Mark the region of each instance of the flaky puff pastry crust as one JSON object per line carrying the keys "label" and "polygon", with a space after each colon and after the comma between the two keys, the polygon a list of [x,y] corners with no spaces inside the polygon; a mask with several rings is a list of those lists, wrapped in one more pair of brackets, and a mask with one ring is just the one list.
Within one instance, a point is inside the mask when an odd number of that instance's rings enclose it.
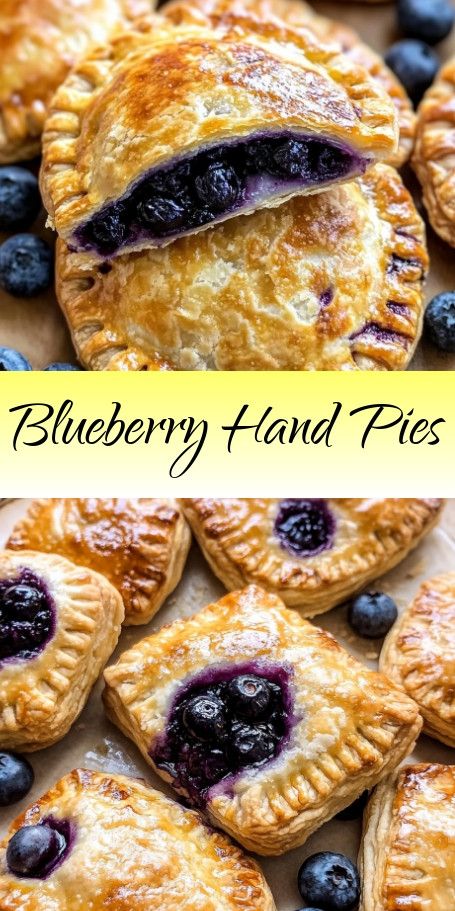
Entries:
{"label": "flaky puff pastry crust", "polygon": [[[235,837],[244,847],[264,855],[277,855],[304,843],[311,833],[381,778],[409,752],[422,724],[415,703],[384,677],[365,668],[340,647],[332,636],[314,627],[286,608],[280,599],[252,585],[242,591],[229,594],[191,618],[176,621],[123,654],[117,664],[105,670],[105,702],[110,718],[136,743],[148,762],[154,765],[150,753],[156,737],[165,730],[169,709],[180,685],[208,667],[255,662],[289,668],[294,705],[290,737],[279,756],[262,766],[243,770],[224,790],[220,785],[207,792],[205,810],[210,821]],[[165,779],[167,773],[156,769]]]}
{"label": "flaky puff pastry crust", "polygon": [[424,720],[424,732],[450,746],[455,746],[455,571],[431,579],[423,583],[414,599],[406,610],[402,613],[385,640],[380,658],[381,670],[403,686],[406,692],[417,702]]}
{"label": "flaky puff pastry crust", "polygon": [[438,522],[443,501],[434,499],[329,499],[325,501],[335,521],[335,531],[332,546],[314,556],[296,556],[284,548],[273,528],[282,502],[278,499],[181,499],[185,513],[201,548],[212,569],[229,591],[249,583],[255,583],[278,595],[290,606],[299,608],[303,616],[310,617],[328,610],[347,599],[377,577],[385,573],[402,560]]}
{"label": "flaky puff pastry crust", "polygon": [[151,12],[151,0],[2,0],[0,7],[0,163],[19,161],[39,154],[41,133],[52,95],[65,78],[71,67],[88,48],[92,42],[103,42],[116,28],[128,26],[134,18]]}
{"label": "flaky puff pastry crust", "polygon": [[191,532],[176,501],[167,499],[102,498],[73,499],[68,497],[34,500],[27,512],[15,525],[6,546],[14,550],[27,549],[61,554],[79,565],[86,566],[103,574],[120,591],[125,607],[125,625],[147,624],[180,581],[191,541]]}
{"label": "flaky puff pastry crust", "polygon": [[[398,132],[394,107],[389,97],[360,66],[352,62],[335,47],[322,44],[310,31],[294,30],[277,20],[260,22],[244,13],[219,29],[191,23],[175,26],[163,17],[151,17],[108,44],[94,49],[72,72],[55,95],[43,138],[42,194],[52,223],[61,237],[77,248],[74,232],[109,202],[119,199],[149,171],[221,142],[244,139],[262,132],[290,131],[344,143],[371,162],[388,156],[396,149]],[[296,192],[287,188],[264,203],[278,206]],[[139,239],[123,246],[125,252],[152,246],[152,239]],[[258,203],[253,200],[242,211],[247,215]],[[86,255],[89,260],[98,258],[94,252]],[[173,239],[160,239],[161,246]]]}
{"label": "flaky puff pastry crust", "polygon": [[363,840],[360,855],[360,862],[363,884],[360,911],[442,911],[447,911],[455,906],[455,767],[436,764],[419,764],[408,766],[381,782],[370,801],[365,815]]}
{"label": "flaky puff pastry crust", "polygon": [[424,201],[432,226],[442,239],[455,247],[455,56],[441,70],[432,86],[426,94],[419,108],[415,150],[413,157],[413,166],[422,186]]}
{"label": "flaky puff pastry crust", "polygon": [[201,234],[180,239],[165,248],[117,258],[108,266],[87,268],[84,256],[72,252],[61,242],[57,245],[57,297],[68,321],[79,357],[88,369],[130,370],[183,369],[223,370],[404,369],[410,361],[421,333],[424,306],[423,285],[428,266],[424,227],[411,198],[395,169],[378,164],[362,178],[310,197],[295,197],[283,206],[232,219]]}
{"label": "flaky puff pastry crust", "polygon": [[[198,814],[184,809],[155,790],[127,777],[79,769],[66,776],[14,822],[0,849],[0,907],[5,911],[136,911],[275,911],[275,904],[259,867],[224,836],[206,827]],[[46,880],[18,878],[7,872],[5,858],[7,841],[22,825],[35,825],[49,817],[71,821],[75,831],[74,843],[62,864]]]}
{"label": "flaky puff pastry crust", "polygon": [[0,552],[0,579],[16,579],[23,569],[30,570],[44,582],[53,602],[55,613],[55,628],[49,641],[36,656],[25,659],[15,659],[0,663],[0,747],[31,752],[54,744],[66,734],[84,707],[92,687],[116,646],[124,615],[123,601],[115,588],[101,575],[86,568],[79,567],[61,556],[25,551],[18,553],[8,550]]}

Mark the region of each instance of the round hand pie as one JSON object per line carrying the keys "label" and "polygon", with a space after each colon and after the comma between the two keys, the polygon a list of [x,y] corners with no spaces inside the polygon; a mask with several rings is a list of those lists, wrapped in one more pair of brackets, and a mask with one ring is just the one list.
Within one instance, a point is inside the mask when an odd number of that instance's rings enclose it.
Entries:
{"label": "round hand pie", "polygon": [[260,869],[224,836],[206,827],[197,813],[184,809],[158,792],[126,777],[76,769],[64,778],[14,822],[0,849],[0,907],[5,911],[168,911],[275,911],[275,905]]}
{"label": "round hand pie", "polygon": [[253,586],[229,595],[189,619],[178,620],[125,652],[117,664],[105,670],[105,701],[109,715],[136,744],[158,773],[192,803],[202,808],[211,823],[226,830],[247,848],[265,855],[276,855],[304,843],[312,832],[373,785],[409,752],[422,725],[415,703],[386,678],[367,669],[345,652],[330,635],[314,627],[272,595]]}
{"label": "round hand pie", "polygon": [[410,360],[421,332],[423,313],[423,281],[428,265],[423,224],[396,170],[379,164],[360,179],[309,197],[296,197],[281,206],[232,219],[200,235],[183,238],[164,248],[116,258],[110,265],[88,266],[84,256],[70,252],[62,243],[57,248],[57,295],[68,321],[80,359],[89,369],[200,369],[205,370],[404,369]]}
{"label": "round hand pie", "polygon": [[124,252],[168,244],[179,236],[194,233],[234,215],[280,204],[296,194],[314,192],[335,182],[363,173],[375,160],[385,158],[397,148],[396,110],[390,98],[365,70],[303,29],[295,31],[277,20],[260,23],[245,14],[227,26],[218,29],[191,23],[175,26],[162,17],[150,18],[104,47],[96,47],[74,70],[56,93],[44,136],[42,191],[51,222],[70,247],[89,254],[88,259],[106,259]]}
{"label": "round hand pie", "polygon": [[3,550],[0,554],[0,744],[2,748],[32,751],[52,745],[66,734],[85,705],[92,687],[117,644],[124,613],[122,598],[104,577],[88,569],[76,566],[68,560],[58,556],[25,551],[18,553]]}
{"label": "round hand pie", "polygon": [[61,554],[76,563],[102,573],[120,591],[125,607],[125,625],[148,623],[180,581],[191,541],[191,533],[176,501],[160,499],[90,499],[53,498],[34,501],[24,517],[17,522],[7,543],[8,548],[16,550],[27,549]]}
{"label": "round hand pie", "polygon": [[104,42],[115,27],[128,26],[134,17],[150,12],[150,0],[1,0],[0,12],[0,163],[19,161],[39,154],[41,134],[49,104],[54,92],[64,79],[71,67],[93,42]]}
{"label": "round hand pie", "polygon": [[208,563],[229,591],[250,582],[258,584],[282,597],[289,606],[299,607],[304,616],[312,616],[326,611],[346,600],[356,592],[403,560],[437,522],[443,501],[426,499],[185,499],[180,501]]}
{"label": "round hand pie", "polygon": [[454,702],[455,680],[455,573],[452,572],[426,581],[420,588],[415,599],[401,615],[388,635],[381,652],[380,663],[382,671],[402,685],[418,704],[424,720],[425,733],[455,748],[455,706]]}

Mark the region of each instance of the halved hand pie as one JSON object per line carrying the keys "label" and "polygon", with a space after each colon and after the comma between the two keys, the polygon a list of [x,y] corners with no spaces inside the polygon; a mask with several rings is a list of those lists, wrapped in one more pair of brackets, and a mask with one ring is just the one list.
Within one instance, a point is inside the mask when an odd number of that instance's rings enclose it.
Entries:
{"label": "halved hand pie", "polygon": [[313,192],[364,172],[373,162],[394,152],[397,141],[395,109],[389,97],[362,69],[332,47],[323,45],[309,31],[291,29],[278,21],[257,23],[250,29],[248,14],[216,30],[190,23],[177,27],[157,15],[85,57],[57,92],[45,130],[42,187],[45,203],[56,230],[71,247],[89,254],[88,258],[105,259],[129,251],[167,244],[179,236],[193,233],[241,212],[248,213],[264,206],[276,206],[296,194]]}
{"label": "halved hand pie", "polygon": [[428,266],[423,224],[396,170],[377,164],[363,178],[310,197],[296,197],[278,208],[263,209],[247,217],[240,216],[201,234],[176,241],[162,250],[152,250],[115,259],[110,265],[88,266],[83,255],[72,253],[60,243],[57,256],[57,295],[68,321],[80,359],[89,369],[244,369],[404,369],[411,358],[421,332],[423,313],[423,282]]}
{"label": "halved hand pie", "polygon": [[363,876],[363,887],[360,911],[412,911],[446,911],[454,907],[455,895],[455,766],[432,764],[409,765],[383,781],[376,789],[366,812],[363,841],[360,858]]}
{"label": "halved hand pie", "polygon": [[414,600],[401,615],[388,635],[381,652],[380,663],[381,669],[404,688],[409,695],[417,702],[424,720],[425,733],[455,748],[455,705],[454,701],[455,681],[455,572],[429,579],[420,588]]}
{"label": "halved hand pie", "polygon": [[83,499],[55,498],[35,500],[25,515],[16,524],[7,543],[8,548],[16,550],[28,549],[60,554],[77,563],[102,573],[120,591],[125,607],[125,625],[148,623],[180,580],[191,541],[191,534],[179,506],[174,500],[121,498],[108,499],[94,498]]}
{"label": "halved hand pie", "polygon": [[117,664],[105,670],[105,701],[109,715],[136,744],[158,773],[193,804],[203,808],[210,822],[232,834],[244,846],[265,855],[276,855],[303,843],[313,831],[375,783],[408,753],[422,725],[416,704],[385,677],[372,672],[350,657],[329,634],[317,629],[286,608],[277,597],[254,586],[228,595],[189,619],[178,620],[124,653]]}
{"label": "halved hand pie", "polygon": [[93,685],[117,644],[124,613],[122,598],[104,577],[85,568],[78,567],[63,557],[26,551],[19,553],[4,550],[0,555],[0,747],[31,751],[50,746],[65,735],[83,708]]}
{"label": "halved hand pie", "polygon": [[14,822],[7,837],[0,847],[0,905],[3,911],[149,911],[268,911],[276,911],[273,899],[259,868],[224,836],[206,827],[196,813],[184,809],[158,792],[132,779],[88,770],[75,770],[64,778]]}
{"label": "halved hand pie", "polygon": [[199,499],[182,499],[185,513],[204,554],[214,572],[228,589],[232,590],[250,582],[258,584],[282,597],[288,605],[298,607],[305,617],[321,613],[346,600],[353,594],[403,560],[437,522],[443,501],[432,499],[258,499]]}

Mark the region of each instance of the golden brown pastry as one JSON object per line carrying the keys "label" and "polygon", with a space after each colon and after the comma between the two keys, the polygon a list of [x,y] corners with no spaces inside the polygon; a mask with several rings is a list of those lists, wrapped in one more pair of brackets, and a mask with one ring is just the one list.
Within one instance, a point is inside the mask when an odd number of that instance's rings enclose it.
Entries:
{"label": "golden brown pastry", "polygon": [[251,582],[258,584],[280,596],[289,606],[298,607],[303,615],[310,617],[328,610],[347,599],[377,577],[388,571],[405,557],[433,527],[438,520],[443,501],[434,499],[252,499],[182,499],[185,513],[202,550],[212,569],[229,591]]}
{"label": "golden brown pastry", "polygon": [[115,588],[101,575],[86,568],[78,567],[63,557],[27,551],[17,553],[8,550],[0,552],[0,748],[34,751],[52,745],[66,734],[84,707],[92,687],[117,644],[124,613],[123,601]]}
{"label": "golden brown pastry", "polygon": [[401,615],[386,638],[380,657],[381,670],[403,686],[406,691],[418,704],[424,720],[424,729],[426,733],[450,746],[455,747],[455,572],[451,572],[431,579],[423,583],[411,604]]}
{"label": "golden brown pastry", "polygon": [[148,623],[180,581],[191,541],[190,530],[176,501],[163,499],[114,498],[110,499],[92,498],[82,499],[54,498],[35,500],[26,513],[15,525],[6,546],[15,550],[28,549],[63,555],[79,565],[87,566],[103,574],[120,591],[125,607],[125,625]]}
{"label": "golden brown pastry", "polygon": [[49,103],[54,92],[64,79],[71,67],[87,49],[92,42],[103,42],[116,27],[126,27],[137,16],[150,12],[152,0],[2,0],[0,7],[0,163],[19,161],[39,154],[41,134]]}
{"label": "golden brown pastry", "polygon": [[383,777],[409,752],[422,725],[416,704],[395,685],[357,662],[329,635],[289,611],[277,597],[254,586],[228,595],[189,619],[178,620],[124,653],[117,664],[105,670],[105,701],[109,716],[137,745],[148,762],[190,802],[201,807],[212,824],[226,830],[244,846],[263,855],[277,855],[304,843],[311,833]]}
{"label": "golden brown pastry", "polygon": [[455,766],[432,764],[409,765],[383,781],[378,787],[368,805],[364,827],[364,834],[360,857],[363,876],[363,887],[360,911],[447,911],[455,906]]}
{"label": "golden brown pastry", "polygon": [[177,27],[162,17],[153,17],[102,47],[95,48],[74,70],[56,93],[44,136],[42,190],[51,223],[70,246],[97,260],[136,250],[168,244],[177,237],[196,232],[232,216],[283,203],[296,194],[313,192],[364,172],[375,161],[395,152],[398,136],[395,109],[391,99],[366,71],[304,29],[294,30],[278,20],[259,22],[246,12],[216,29],[189,22]]}
{"label": "golden brown pastry", "polygon": [[379,164],[361,179],[310,197],[297,197],[282,206],[233,219],[204,233],[179,240],[162,250],[152,250],[115,259],[109,266],[87,268],[84,257],[59,244],[57,258],[57,295],[68,321],[80,360],[90,369],[130,370],[155,369],[251,370],[308,369],[404,369],[410,361],[421,332],[423,313],[423,281],[428,265],[423,224],[396,170]]}
{"label": "golden brown pastry", "polygon": [[[0,907],[5,911],[143,911],[276,911],[273,900],[260,869],[224,836],[205,826],[197,813],[186,810],[155,790],[127,777],[85,770],[75,770],[61,780],[12,824],[8,835],[0,846]],[[32,843],[42,850],[31,855]]]}
{"label": "golden brown pastry", "polygon": [[413,157],[413,165],[422,186],[424,202],[433,228],[448,243],[455,247],[455,56],[441,70],[434,83],[424,97],[419,108],[415,150]]}

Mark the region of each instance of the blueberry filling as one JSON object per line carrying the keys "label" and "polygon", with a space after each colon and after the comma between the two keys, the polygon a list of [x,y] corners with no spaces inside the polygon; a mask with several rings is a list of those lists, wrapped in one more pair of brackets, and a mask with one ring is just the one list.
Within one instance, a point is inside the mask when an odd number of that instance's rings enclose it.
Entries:
{"label": "blueberry filling", "polygon": [[52,817],[48,817],[36,825],[26,825],[18,829],[9,841],[6,852],[6,861],[9,872],[19,877],[45,879],[60,865],[67,856],[74,839],[74,828],[68,820],[57,820]]}
{"label": "blueberry filling", "polygon": [[336,526],[335,520],[325,501],[321,499],[288,499],[280,502],[274,528],[275,533],[279,539],[282,547],[297,556],[312,556],[332,547]]}
{"label": "blueberry filling", "polygon": [[369,162],[347,147],[332,143],[328,140],[288,134],[265,135],[243,141],[217,146],[161,170],[151,171],[120,200],[109,204],[76,232],[74,239],[77,248],[96,250],[99,255],[113,255],[124,245],[140,242],[151,238],[158,242],[174,235],[184,233],[214,221],[236,210],[275,196],[284,191],[314,186],[364,172]]}
{"label": "blueberry filling", "polygon": [[292,702],[289,686],[289,672],[281,667],[250,664],[228,668],[214,668],[198,676],[180,690],[171,709],[165,733],[156,739],[151,751],[151,756],[156,766],[170,776],[176,789],[185,793],[192,805],[203,806],[209,789],[221,782],[226,786],[233,781],[234,776],[243,770],[260,766],[277,756],[289,735],[292,712]]}
{"label": "blueberry filling", "polygon": [[0,579],[0,662],[9,659],[29,659],[38,654],[53,634],[55,623],[55,611],[51,597],[43,581],[28,569],[24,569],[16,579]]}

